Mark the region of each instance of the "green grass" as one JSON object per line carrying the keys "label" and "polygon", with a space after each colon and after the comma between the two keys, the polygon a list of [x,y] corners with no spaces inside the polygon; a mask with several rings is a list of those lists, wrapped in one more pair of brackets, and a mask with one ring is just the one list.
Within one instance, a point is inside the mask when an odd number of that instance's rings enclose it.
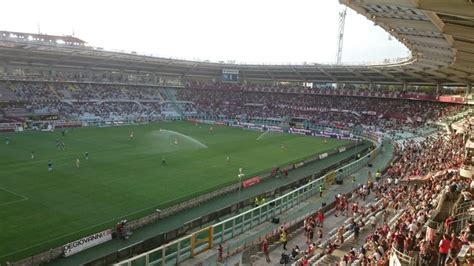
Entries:
{"label": "green grass", "polygon": [[[52,133],[36,132],[8,133],[12,140],[8,146],[4,142],[4,134],[0,135],[0,262],[15,260],[40,252],[112,226],[122,218],[132,219],[154,212],[156,208],[162,209],[176,203],[232,183],[237,182],[238,168],[242,167],[246,178],[268,171],[273,167],[287,164],[349,143],[329,138],[326,143],[321,138],[275,133],[263,133],[220,126],[215,126],[211,133],[208,125],[197,126],[187,123],[166,122],[137,126],[128,126],[112,128],[87,128],[73,129],[63,138],[60,131]],[[55,139],[64,139],[66,150],[56,150]],[[47,160],[53,161],[53,171],[48,173]],[[168,166],[161,166],[162,157],[166,159]],[[89,152],[90,159],[85,161],[84,152]],[[76,168],[76,158],[80,158],[80,167]],[[134,140],[129,137],[130,131],[134,131]],[[29,158],[32,150],[35,155],[34,159]],[[225,162],[228,155],[231,162]],[[287,146],[283,152],[281,145]]]}

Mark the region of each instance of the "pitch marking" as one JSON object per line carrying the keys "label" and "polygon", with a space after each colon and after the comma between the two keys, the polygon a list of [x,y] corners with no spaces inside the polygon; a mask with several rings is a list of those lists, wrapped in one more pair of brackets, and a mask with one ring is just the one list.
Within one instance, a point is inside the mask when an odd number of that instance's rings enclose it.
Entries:
{"label": "pitch marking", "polygon": [[12,191],[2,187],[0,187],[0,190],[3,190],[7,192],[16,196],[20,197],[22,199],[7,202],[3,203],[0,204],[0,206],[5,206],[11,204],[20,202],[28,200],[29,198],[27,197]]}

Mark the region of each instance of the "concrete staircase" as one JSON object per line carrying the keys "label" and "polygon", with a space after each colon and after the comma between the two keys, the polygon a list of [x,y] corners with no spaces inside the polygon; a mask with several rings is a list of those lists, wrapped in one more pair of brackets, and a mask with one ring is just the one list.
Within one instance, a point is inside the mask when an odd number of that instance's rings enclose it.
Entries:
{"label": "concrete staircase", "polygon": [[173,104],[174,111],[181,116],[183,116],[184,112],[181,107],[180,104],[177,103],[177,101],[175,93],[176,93],[174,89],[166,88],[165,87],[164,91],[167,101],[172,102]]}
{"label": "concrete staircase", "polygon": [[[359,238],[357,243],[354,242],[353,236],[353,232],[348,233],[344,234],[345,239],[344,243],[337,248],[332,254],[325,255],[321,258],[316,261],[311,265],[321,265],[319,266],[328,265],[337,265],[337,263],[341,261],[344,256],[353,248],[358,248],[365,243],[365,239],[372,233],[371,225],[369,223],[368,218],[373,215],[368,215],[362,219],[366,225],[360,229]],[[383,221],[382,211],[380,210],[372,214],[376,217],[377,224],[380,225]],[[392,217],[395,214],[391,214]]]}
{"label": "concrete staircase", "polygon": [[0,102],[16,101],[17,98],[15,94],[11,89],[7,89],[6,83],[4,82],[0,82]]}
{"label": "concrete staircase", "polygon": [[72,92],[76,91],[75,90],[74,86],[70,84],[62,86],[62,88],[58,88],[57,91],[61,94],[62,94],[63,99],[72,99]]}
{"label": "concrete staircase", "polygon": [[49,90],[54,96],[57,100],[61,100],[61,96],[58,93],[54,85],[52,84],[48,84],[48,88]]}
{"label": "concrete staircase", "polygon": [[327,255],[323,257],[321,261],[316,264],[317,265],[337,265],[340,261],[342,256],[343,258],[344,254],[342,254],[334,255],[335,252],[336,254],[336,250],[333,254]]}

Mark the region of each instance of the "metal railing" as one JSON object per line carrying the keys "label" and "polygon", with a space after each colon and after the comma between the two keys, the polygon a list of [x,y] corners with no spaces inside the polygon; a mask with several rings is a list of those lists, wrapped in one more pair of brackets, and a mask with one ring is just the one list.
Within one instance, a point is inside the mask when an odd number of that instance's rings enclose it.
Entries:
{"label": "metal railing", "polygon": [[[310,197],[319,193],[319,185],[324,185],[327,174],[323,176],[266,203],[252,209],[236,215],[224,221],[212,225],[213,230],[212,241],[214,245],[218,244],[242,234],[246,231],[259,225],[273,217],[286,211]],[[192,253],[198,253],[206,249],[208,244],[204,243],[193,246],[192,240],[193,234],[191,234],[152,250],[116,264],[114,264],[119,266],[134,265],[166,265],[170,264],[175,265],[180,263],[192,257]],[[376,157],[381,148],[379,141],[377,147],[371,152],[367,154],[358,160],[351,163],[336,170],[340,177],[346,177],[365,166]],[[370,139],[374,140],[374,136],[366,134]]]}
{"label": "metal railing", "polygon": [[392,245],[391,251],[393,255],[394,253],[402,264],[403,265],[414,265],[416,264],[416,260],[415,257],[412,257],[405,254],[399,251],[393,246]]}

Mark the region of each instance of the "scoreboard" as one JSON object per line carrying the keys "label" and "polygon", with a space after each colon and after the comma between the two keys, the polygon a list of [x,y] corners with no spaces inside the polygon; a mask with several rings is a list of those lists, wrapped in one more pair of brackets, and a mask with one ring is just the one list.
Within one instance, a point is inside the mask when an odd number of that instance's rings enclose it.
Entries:
{"label": "scoreboard", "polygon": [[239,70],[225,69],[223,69],[222,72],[222,81],[225,82],[239,82]]}

